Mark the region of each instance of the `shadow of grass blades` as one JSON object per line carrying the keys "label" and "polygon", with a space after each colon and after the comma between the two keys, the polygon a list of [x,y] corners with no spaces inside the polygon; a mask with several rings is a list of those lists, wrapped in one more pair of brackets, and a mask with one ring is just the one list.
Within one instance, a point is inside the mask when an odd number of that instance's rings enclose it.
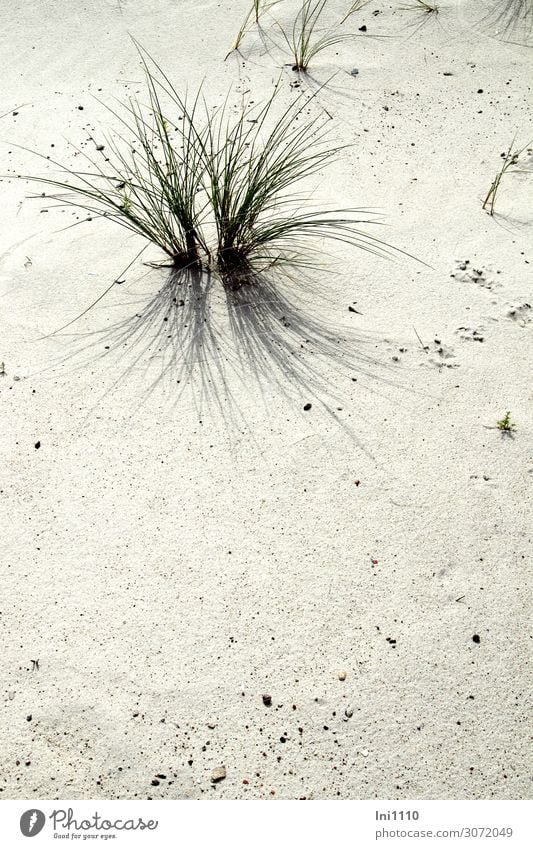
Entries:
{"label": "shadow of grass blades", "polygon": [[105,373],[113,375],[113,386],[107,386],[105,393],[143,375],[141,405],[160,387],[171,401],[192,403],[199,413],[237,429],[246,424],[246,408],[267,402],[275,390],[275,396],[300,405],[303,399],[320,405],[344,429],[351,432],[351,424],[338,416],[338,406],[357,386],[369,404],[374,393],[398,392],[398,378],[390,364],[376,356],[376,337],[341,321],[323,319],[326,298],[320,274],[316,279],[299,269],[252,273],[247,286],[217,285],[214,274],[192,267],[150,271],[149,275],[164,275],[155,294],[151,283],[148,299],[142,291],[122,305],[130,314],[104,328],[67,336],[75,346],[63,360],[94,368],[97,360],[113,364]]}
{"label": "shadow of grass blades", "polygon": [[480,22],[482,26],[495,30],[494,34],[502,40],[527,46],[533,46],[533,0],[491,0],[487,13]]}

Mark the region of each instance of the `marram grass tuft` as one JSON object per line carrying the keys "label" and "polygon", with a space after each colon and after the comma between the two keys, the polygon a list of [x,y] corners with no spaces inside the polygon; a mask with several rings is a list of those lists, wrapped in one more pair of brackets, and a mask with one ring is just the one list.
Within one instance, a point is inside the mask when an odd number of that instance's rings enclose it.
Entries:
{"label": "marram grass tuft", "polygon": [[204,101],[201,90],[192,98],[180,95],[159,66],[141,50],[147,83],[148,104],[130,100],[120,118],[127,135],[114,136],[108,143],[109,154],[103,167],[88,157],[90,170],[64,169],[60,180],[49,176],[28,178],[61,189],[61,194],[52,195],[59,203],[75,206],[94,216],[109,219],[159,246],[171,266],[204,268],[218,273],[222,282],[242,282],[248,272],[256,273],[278,265],[316,265],[318,240],[331,239],[384,257],[401,252],[359,228],[363,225],[377,223],[370,212],[358,208],[330,209],[311,207],[308,195],[302,192],[302,182],[321,171],[345,149],[328,141],[325,118],[305,116],[311,100],[303,95],[276,117],[279,83],[268,101],[259,107],[245,104],[234,110],[228,97],[221,107],[212,111]]}

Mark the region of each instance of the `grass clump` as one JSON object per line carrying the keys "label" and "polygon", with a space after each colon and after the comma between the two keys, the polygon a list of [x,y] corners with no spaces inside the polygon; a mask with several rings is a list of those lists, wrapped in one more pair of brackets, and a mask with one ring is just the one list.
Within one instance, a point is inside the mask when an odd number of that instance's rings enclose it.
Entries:
{"label": "grass clump", "polygon": [[179,127],[174,127],[164,115],[160,101],[160,87],[145,62],[147,88],[149,102],[147,108],[131,99],[120,114],[110,108],[129,135],[129,140],[117,133],[106,145],[110,155],[105,157],[105,167],[78,150],[88,164],[88,170],[76,170],[50,160],[62,170],[63,178],[33,177],[29,179],[59,188],[69,194],[51,195],[61,204],[80,208],[90,215],[113,221],[161,248],[174,266],[185,266],[200,262],[201,254],[208,250],[202,232],[203,207],[198,201],[202,184],[204,165],[198,143],[198,135],[194,127],[198,112],[199,96],[189,105],[183,100]]}
{"label": "grass clump", "polygon": [[[328,0],[300,0],[300,7],[290,26],[286,27],[274,22],[291,54],[293,71],[306,72],[311,61],[326,48],[353,38],[353,35],[339,32],[339,27],[353,15],[367,5],[368,0],[354,0],[346,12],[335,25],[324,28],[322,25],[324,14],[329,8]],[[254,24],[258,24],[262,15],[278,4],[281,0],[254,0],[237,35],[234,43],[226,58],[235,50],[239,50],[242,40]]]}
{"label": "grass clump", "polygon": [[511,414],[508,410],[501,419],[497,421],[496,425],[499,430],[504,434],[510,435],[516,430],[516,426],[511,420]]}
{"label": "grass clump", "polygon": [[[353,38],[351,34],[338,33],[337,27],[331,27],[322,32],[319,27],[322,16],[327,4],[327,0],[302,0],[301,7],[289,32],[281,29],[283,37],[291,53],[293,61],[293,70],[306,72],[311,61],[326,48]],[[342,23],[362,5],[354,2],[352,8],[340,23]]]}
{"label": "grass clump", "polygon": [[306,198],[294,192],[295,185],[305,178],[315,174],[336,157],[343,148],[329,145],[323,118],[304,119],[303,112],[309,101],[291,106],[275,121],[269,121],[276,97],[276,91],[270,100],[259,110],[244,108],[236,119],[223,110],[208,127],[206,146],[206,187],[217,230],[217,265],[226,273],[244,269],[263,270],[282,263],[303,264],[309,261],[309,250],[304,242],[311,236],[337,239],[367,250],[382,252],[386,246],[358,229],[359,223],[370,221],[367,214],[361,219],[362,210],[307,211],[303,208]]}
{"label": "grass clump", "polygon": [[218,110],[210,110],[199,92],[192,100],[181,96],[160,68],[147,55],[142,53],[147,80],[148,105],[130,101],[121,120],[130,135],[130,141],[119,135],[107,144],[109,152],[103,168],[87,156],[89,171],[64,168],[62,178],[44,177],[31,178],[61,189],[61,194],[51,195],[61,203],[81,208],[92,216],[110,220],[145,238],[164,252],[168,264],[178,267],[193,267],[218,272],[224,283],[241,283],[248,273],[262,271],[281,264],[311,265],[315,262],[311,238],[329,238],[378,255],[390,255],[393,248],[359,228],[362,223],[375,223],[370,213],[360,209],[309,209],[307,196],[295,190],[300,182],[318,173],[345,148],[327,140],[325,117],[309,118],[304,115],[312,100],[303,95],[278,117],[274,116],[278,85],[264,106],[244,105],[235,112],[228,99]]}

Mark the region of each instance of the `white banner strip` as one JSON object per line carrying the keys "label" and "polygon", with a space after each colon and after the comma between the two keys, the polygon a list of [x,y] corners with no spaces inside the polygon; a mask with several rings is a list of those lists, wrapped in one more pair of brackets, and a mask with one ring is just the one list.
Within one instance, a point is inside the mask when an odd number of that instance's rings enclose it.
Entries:
{"label": "white banner strip", "polygon": [[407,847],[413,849],[444,847],[507,847],[511,849],[529,849],[533,845],[531,803],[524,801],[372,801],[133,801],[83,800],[61,801],[16,801],[0,802],[0,823],[1,845],[7,847],[48,847],[76,843],[80,845],[115,846],[119,849],[192,847],[198,849],[317,849],[334,846],[339,849],[365,849],[369,847]]}

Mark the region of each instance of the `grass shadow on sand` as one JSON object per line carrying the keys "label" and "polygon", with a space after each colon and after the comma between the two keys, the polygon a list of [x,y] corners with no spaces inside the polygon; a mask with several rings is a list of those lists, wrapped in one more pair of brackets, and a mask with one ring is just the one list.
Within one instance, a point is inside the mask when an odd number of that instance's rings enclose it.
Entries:
{"label": "grass shadow on sand", "polygon": [[522,46],[533,47],[533,5],[532,0],[492,0],[484,4],[485,10],[478,22],[479,27],[491,36],[505,42]]}
{"label": "grass shadow on sand", "polygon": [[72,340],[84,343],[65,359],[81,361],[84,366],[109,357],[112,362],[113,384],[105,390],[105,396],[134,374],[137,388],[142,386],[141,407],[158,387],[162,387],[166,397],[177,403],[186,390],[191,397],[200,416],[205,417],[210,413],[232,427],[246,425],[244,409],[248,402],[267,404],[273,390],[298,404],[318,404],[345,429],[356,430],[338,415],[347,399],[362,385],[368,390],[380,393],[399,384],[390,367],[375,357],[376,337],[321,318],[323,295],[303,271],[282,271],[246,274],[238,286],[220,285],[219,279],[204,271],[190,268],[171,270],[156,293],[131,315],[103,329],[83,334],[69,334]]}

